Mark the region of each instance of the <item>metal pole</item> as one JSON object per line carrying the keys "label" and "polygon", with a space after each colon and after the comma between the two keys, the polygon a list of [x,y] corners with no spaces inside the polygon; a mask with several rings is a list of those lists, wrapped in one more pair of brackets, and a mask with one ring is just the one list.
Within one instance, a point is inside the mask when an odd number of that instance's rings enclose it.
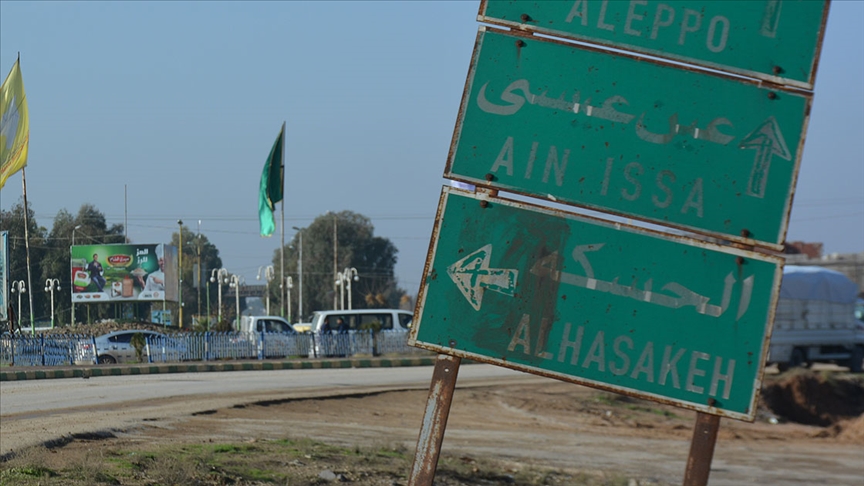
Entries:
{"label": "metal pole", "polygon": [[[210,305],[210,294],[209,287],[210,281],[205,279],[206,290],[207,306],[207,330],[210,331],[211,324],[210,321],[212,315]],[[212,279],[212,272],[211,277]]]}
{"label": "metal pole", "polygon": [[422,425],[419,436],[413,464],[408,481],[408,486],[432,486],[441,448],[454,392],[458,373],[462,358],[446,355],[438,355],[434,369]]}
{"label": "metal pole", "polygon": [[298,322],[303,319],[303,234],[300,228],[294,226],[293,229],[297,230],[299,235],[299,256],[298,267],[299,277],[298,300],[298,311],[299,317]]}
{"label": "metal pole", "polygon": [[[29,214],[27,200],[25,168],[21,168],[23,190],[22,194],[24,206],[24,221],[25,245],[26,259],[27,281],[28,287],[33,288],[32,283],[29,241]],[[33,294],[32,291],[28,296],[30,312],[31,335],[35,335],[35,317],[33,314]],[[20,308],[19,310],[19,320],[20,318]]]}
{"label": "metal pole", "polygon": [[337,298],[335,290],[335,282],[338,277],[337,259],[338,247],[337,215],[334,211],[333,216],[333,261],[334,283],[334,289],[333,308],[336,309],[337,307]]}
{"label": "metal pole", "polygon": [[237,328],[239,331],[240,327],[240,283],[238,275],[232,275],[232,280],[235,287],[236,312],[235,316]]}
{"label": "metal pole", "polygon": [[348,275],[348,280],[347,284],[348,288],[347,290],[348,294],[348,309],[352,311],[352,287],[351,280],[357,281],[359,280],[359,276],[356,268],[351,268],[346,270],[346,271],[350,270],[350,273]]}
{"label": "metal pole", "polygon": [[[20,333],[21,331],[21,294],[26,292],[26,286],[24,280],[20,280],[16,281],[13,281],[11,287],[11,292],[18,292],[18,305],[17,322],[17,326]],[[35,334],[35,330],[31,331]]]}
{"label": "metal pole", "polygon": [[49,287],[50,291],[51,309],[51,328],[53,329],[55,326],[55,317],[54,300],[54,296],[53,287]]}
{"label": "metal pole", "polygon": [[218,299],[217,301],[218,307],[217,311],[218,315],[218,323],[222,323],[222,293],[221,289],[222,285],[221,276],[221,272],[218,279],[217,277],[218,295]]}
{"label": "metal pole", "polygon": [[46,279],[46,284],[45,291],[50,292],[51,314],[51,328],[53,329],[55,326],[55,310],[54,293],[55,287],[59,292],[60,288],[60,283],[59,279],[53,278]]}
{"label": "metal pole", "polygon": [[338,285],[339,289],[340,298],[339,299],[339,309],[343,311],[345,307],[344,300],[344,291],[345,287],[344,282],[344,275],[341,273],[337,273],[336,285]]}
{"label": "metal pole", "polygon": [[203,276],[203,270],[201,263],[201,239],[200,231],[201,221],[199,218],[198,222],[197,237],[197,262],[198,274],[196,282],[197,290],[197,301],[198,305],[197,314],[200,319],[201,311],[201,303],[200,299],[201,295],[201,286],[202,280],[206,280]]}
{"label": "metal pole", "polygon": [[[285,236],[285,220],[284,216],[285,212],[284,207],[284,177],[286,141],[285,133],[286,127],[286,122],[283,121],[281,136],[282,141],[281,168],[280,173],[282,177],[280,183],[282,186],[281,213],[282,222],[281,229],[280,264],[280,282],[284,280],[285,265],[284,260]],[[283,294],[280,290],[280,314],[283,318],[285,308]]]}
{"label": "metal pole", "polygon": [[182,290],[182,275],[183,267],[182,265],[183,255],[182,232],[183,224],[182,220],[178,220],[179,230],[179,256],[178,287],[178,304],[179,310],[178,327],[182,329],[183,327],[183,313]]}
{"label": "metal pole", "polygon": [[[72,282],[70,288],[71,315],[71,325],[76,325],[75,318],[74,290],[74,275],[72,275]],[[81,227],[81,225],[76,225],[72,231],[72,247],[76,246],[75,245],[75,231]],[[71,247],[70,249],[70,259],[71,257]]]}
{"label": "metal pole", "polygon": [[292,319],[291,289],[293,288],[293,281],[291,275],[285,278],[286,283],[287,295],[287,310],[288,322],[291,323]]}
{"label": "metal pole", "polygon": [[703,486],[707,485],[719,428],[720,416],[698,412],[694,428],[692,440],[684,477],[683,486]]}

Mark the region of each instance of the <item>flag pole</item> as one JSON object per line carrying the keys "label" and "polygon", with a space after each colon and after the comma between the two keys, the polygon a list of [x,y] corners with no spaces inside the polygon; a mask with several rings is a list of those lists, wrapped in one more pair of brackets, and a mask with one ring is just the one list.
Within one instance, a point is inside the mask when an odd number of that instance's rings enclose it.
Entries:
{"label": "flag pole", "polygon": [[30,314],[31,331],[31,335],[35,335],[35,324],[33,312],[33,290],[31,272],[30,250],[29,243],[29,221],[26,186],[26,172],[24,167],[22,167],[22,184],[23,188],[22,192],[24,207],[24,226],[25,242],[26,264],[28,282],[27,286],[29,290],[28,294]]}
{"label": "flag pole", "polygon": [[280,257],[280,307],[281,316],[285,318],[285,295],[288,294],[287,283],[284,276],[285,269],[284,258],[285,236],[285,216],[284,203],[285,199],[284,182],[285,160],[285,154],[286,138],[285,134],[286,122],[283,121],[281,137],[282,137],[282,147],[281,168],[280,172],[282,179],[280,183],[282,187],[281,212],[281,234]]}

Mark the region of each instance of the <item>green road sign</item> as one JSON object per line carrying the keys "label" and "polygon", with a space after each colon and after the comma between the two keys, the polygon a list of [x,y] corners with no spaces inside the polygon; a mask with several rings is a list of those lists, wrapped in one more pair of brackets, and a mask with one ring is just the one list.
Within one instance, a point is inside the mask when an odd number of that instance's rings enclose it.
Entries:
{"label": "green road sign", "polygon": [[812,90],[828,10],[828,1],[821,0],[708,1],[704,0],[642,1],[575,0],[565,1],[487,0],[481,4],[478,20],[545,34],[601,44],[700,65]]}
{"label": "green road sign", "polygon": [[752,421],[766,357],[767,342],[781,276],[780,259],[689,239],[445,187],[441,200],[409,344],[436,351],[733,418]]}
{"label": "green road sign", "polygon": [[444,177],[569,204],[601,210],[728,239],[779,248],[784,239],[811,99],[809,94],[779,92],[723,76],[681,69],[626,56],[611,54],[529,36],[513,35],[481,26]]}

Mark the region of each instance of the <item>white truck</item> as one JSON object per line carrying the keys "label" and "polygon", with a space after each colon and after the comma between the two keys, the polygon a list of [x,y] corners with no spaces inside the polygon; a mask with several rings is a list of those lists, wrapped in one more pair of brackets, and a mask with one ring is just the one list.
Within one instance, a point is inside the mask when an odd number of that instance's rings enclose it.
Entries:
{"label": "white truck", "polygon": [[818,362],[834,363],[847,367],[853,372],[861,372],[864,359],[864,323],[856,318],[857,285],[840,272],[813,266],[786,266],[784,270],[769,351],[769,363],[775,363],[781,371],[798,366],[806,366]]}
{"label": "white truck", "polygon": [[263,332],[270,333],[280,333],[295,334],[296,331],[292,325],[288,323],[286,319],[276,316],[241,316],[240,323],[240,328],[234,330],[250,334],[255,334]]}
{"label": "white truck", "polygon": [[255,349],[260,358],[295,356],[308,356],[312,341],[306,336],[301,336],[285,318],[274,316],[242,316],[239,325],[238,339],[247,342],[250,347]]}

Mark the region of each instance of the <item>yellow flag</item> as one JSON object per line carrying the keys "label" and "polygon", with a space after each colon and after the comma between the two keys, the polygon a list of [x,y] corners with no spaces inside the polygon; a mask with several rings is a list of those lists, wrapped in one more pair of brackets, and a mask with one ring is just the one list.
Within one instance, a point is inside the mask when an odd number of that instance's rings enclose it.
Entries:
{"label": "yellow flag", "polygon": [[29,117],[25,93],[20,68],[20,62],[16,61],[7,77],[0,88],[0,189],[4,186],[8,178],[26,166],[29,140]]}

